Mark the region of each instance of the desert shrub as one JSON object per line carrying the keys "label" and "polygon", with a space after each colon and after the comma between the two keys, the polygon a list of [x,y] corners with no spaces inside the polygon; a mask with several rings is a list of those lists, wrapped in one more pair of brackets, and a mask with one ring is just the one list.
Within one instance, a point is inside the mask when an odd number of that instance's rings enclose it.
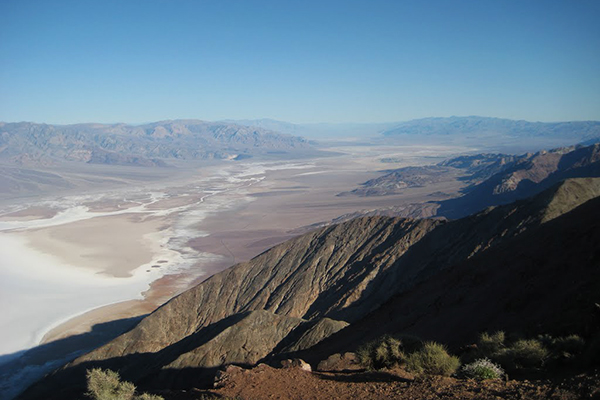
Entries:
{"label": "desert shrub", "polygon": [[559,340],[554,339],[550,336],[541,336],[537,339],[520,339],[513,342],[507,341],[505,333],[500,331],[491,335],[487,333],[481,334],[477,344],[477,350],[476,354],[478,358],[488,358],[493,362],[499,364],[510,372],[526,368],[541,368],[551,356],[548,343],[555,343],[556,346],[573,346],[576,341],[574,337],[569,339],[563,338]]}
{"label": "desert shrub", "polygon": [[427,342],[421,349],[414,352],[409,355],[406,360],[406,366],[409,371],[420,374],[427,374],[449,376],[455,373],[460,366],[460,362],[458,358],[449,354],[444,346],[435,342]]}
{"label": "desert shrub", "polygon": [[486,332],[482,333],[479,338],[477,345],[478,349],[483,356],[488,357],[492,357],[499,354],[505,350],[505,341],[506,339],[504,331],[498,331],[490,335]]}
{"label": "desert shrub", "polygon": [[121,382],[118,372],[110,370],[104,370],[95,368],[87,371],[86,375],[87,379],[87,396],[94,400],[163,400],[162,397],[145,393],[140,395],[135,395],[136,386],[129,382]]}
{"label": "desert shrub", "polygon": [[416,336],[404,334],[401,334],[394,336],[401,341],[401,347],[404,353],[407,354],[414,352],[422,348],[424,344],[422,340]]}
{"label": "desert shrub", "polygon": [[508,364],[515,368],[537,368],[542,367],[549,355],[549,352],[538,339],[521,339],[512,344],[501,357]]}
{"label": "desert shrub", "polygon": [[482,358],[484,359],[479,359],[462,367],[461,372],[467,377],[479,380],[496,379],[501,379],[505,374],[504,370],[498,365],[486,358]]}
{"label": "desert shrub", "polygon": [[402,350],[402,342],[398,339],[388,335],[385,335],[374,341],[369,342],[361,346],[356,352],[359,363],[368,369],[373,369],[390,368],[402,362],[406,358]]}
{"label": "desert shrub", "polygon": [[552,357],[561,358],[569,358],[581,354],[585,346],[585,340],[578,335],[574,334],[562,337],[553,337],[549,335],[541,335],[537,338],[543,345],[551,351]]}
{"label": "desert shrub", "polygon": [[121,382],[119,374],[114,371],[95,368],[87,371],[87,386],[88,390],[87,395],[94,400],[128,400],[132,399],[135,393],[135,386],[129,382]]}
{"label": "desert shrub", "polygon": [[144,393],[135,397],[136,400],[164,400],[162,396],[155,395],[153,394]]}

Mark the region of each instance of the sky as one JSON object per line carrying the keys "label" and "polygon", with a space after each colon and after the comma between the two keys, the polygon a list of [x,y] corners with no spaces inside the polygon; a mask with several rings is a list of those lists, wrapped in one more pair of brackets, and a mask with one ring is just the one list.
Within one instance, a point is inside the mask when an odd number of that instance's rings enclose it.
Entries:
{"label": "sky", "polygon": [[496,0],[413,0],[316,1],[186,0],[0,0],[0,122],[28,121],[63,124],[85,122],[118,122],[139,123],[169,119],[194,118],[207,120],[268,118],[299,123],[324,122],[388,122],[435,116],[474,115],[541,121],[600,120],[600,0]]}

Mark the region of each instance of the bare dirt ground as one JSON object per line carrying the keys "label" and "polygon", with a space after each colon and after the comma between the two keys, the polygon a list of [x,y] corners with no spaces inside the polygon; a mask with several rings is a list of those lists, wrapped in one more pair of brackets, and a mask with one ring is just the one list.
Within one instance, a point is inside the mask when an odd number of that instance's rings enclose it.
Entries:
{"label": "bare dirt ground", "polygon": [[276,369],[263,364],[251,370],[240,369],[230,373],[220,388],[209,391],[166,392],[161,394],[167,400],[181,400],[204,399],[215,397],[249,400],[277,399],[304,400],[320,400],[339,399],[346,400],[369,399],[431,400],[446,399],[488,399],[531,400],[552,399],[559,400],[596,399],[600,398],[600,374],[582,375],[560,381],[490,380],[480,382],[470,379],[462,379],[434,376],[416,377],[400,369],[369,372],[335,373],[309,372],[297,368],[289,369]]}

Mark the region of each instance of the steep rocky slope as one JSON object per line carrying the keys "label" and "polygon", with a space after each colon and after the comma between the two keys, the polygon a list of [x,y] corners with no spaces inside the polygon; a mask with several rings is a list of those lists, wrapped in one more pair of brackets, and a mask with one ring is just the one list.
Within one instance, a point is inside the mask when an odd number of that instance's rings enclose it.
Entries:
{"label": "steep rocky slope", "polygon": [[379,177],[365,182],[358,188],[340,195],[378,196],[401,193],[404,188],[423,187],[440,182],[456,179],[467,182],[467,187],[461,191],[465,194],[458,198],[435,202],[440,205],[437,215],[455,219],[471,214],[491,205],[504,204],[539,193],[555,183],[567,178],[578,177],[600,176],[600,145],[596,143],[588,146],[570,146],[519,155],[491,154],[480,154],[456,157],[433,165],[417,167],[405,167],[390,171]]}
{"label": "steep rocky slope", "polygon": [[[564,182],[531,199],[487,210],[474,216],[450,222],[379,217],[361,218],[306,234],[277,246],[246,263],[242,263],[214,276],[174,299],[140,322],[137,327],[102,347],[78,359],[29,391],[24,398],[35,398],[52,387],[60,393],[61,382],[82,383],[84,369],[93,366],[106,366],[120,370],[124,377],[145,385],[200,385],[203,379],[209,379],[219,365],[230,363],[252,364],[273,354],[306,349],[351,323],[340,335],[395,296],[401,296],[431,282],[443,282],[435,279],[460,264],[481,258],[507,243],[519,243],[521,237],[546,225],[600,193],[600,179],[579,179]],[[516,253],[508,250],[502,262],[510,266]],[[454,292],[458,296],[469,296],[465,291],[473,289],[467,285]],[[543,249],[538,245],[529,257],[543,257]],[[518,273],[495,262],[499,271]],[[415,301],[412,308],[420,310],[426,306]],[[554,251],[560,248],[555,238]]]}
{"label": "steep rocky slope", "polygon": [[517,160],[523,157],[500,154],[491,154],[483,153],[480,154],[456,157],[433,165],[416,167],[412,166],[392,170],[377,178],[364,182],[360,187],[349,192],[340,193],[340,195],[378,196],[401,193],[403,188],[422,187],[436,183],[456,179],[467,181],[470,185],[474,185],[507,168]]}
{"label": "steep rocky slope", "polygon": [[438,211],[438,215],[450,218],[459,218],[470,214],[492,205],[506,204],[541,192],[561,180],[574,177],[589,177],[600,176],[600,143],[588,146],[575,146],[555,149],[522,156],[507,168],[497,173],[478,185],[469,189],[466,194],[458,198],[441,202]]}
{"label": "steep rocky slope", "polygon": [[[600,291],[600,250],[597,245],[600,240],[600,198],[596,197],[569,211],[573,204],[565,208],[564,199],[590,186],[589,180],[563,183],[552,195],[546,192],[544,201],[549,201],[548,212],[542,217],[546,222],[471,258],[458,263],[409,290],[394,297],[372,314],[325,340],[301,356],[311,361],[322,360],[330,354],[354,350],[358,345],[381,335],[398,333],[411,334],[449,344],[456,347],[474,342],[479,332],[500,330],[532,336],[540,334],[566,335],[576,333],[587,337],[600,329],[600,316],[596,305]],[[596,182],[595,195],[599,194]]]}

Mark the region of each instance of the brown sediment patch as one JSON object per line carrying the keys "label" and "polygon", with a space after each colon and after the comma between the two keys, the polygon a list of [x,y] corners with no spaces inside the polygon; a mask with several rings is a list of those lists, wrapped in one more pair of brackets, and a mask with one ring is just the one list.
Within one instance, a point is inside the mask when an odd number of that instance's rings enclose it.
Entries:
{"label": "brown sediment patch", "polygon": [[27,221],[41,219],[49,219],[53,217],[57,214],[59,210],[53,208],[47,207],[40,207],[34,206],[21,210],[5,214],[0,217],[1,220],[8,221]]}
{"label": "brown sediment patch", "polygon": [[95,325],[126,318],[131,318],[150,313],[155,309],[150,302],[146,302],[142,300],[130,300],[124,302],[108,305],[95,309],[73,318],[51,330],[44,336],[40,344],[44,344],[76,335],[79,335],[90,332]]}
{"label": "brown sediment patch", "polygon": [[195,238],[188,241],[187,245],[200,252],[206,252],[219,255],[225,257],[231,265],[240,262],[246,261],[272,247],[296,236],[285,231],[271,229],[265,230],[248,228],[243,231],[230,231],[216,232],[208,236]]}
{"label": "brown sediment patch", "polygon": [[299,191],[295,190],[274,190],[272,191],[267,191],[251,193],[250,196],[255,197],[280,196],[283,196],[295,194],[299,193]]}
{"label": "brown sediment patch", "polygon": [[167,222],[164,218],[152,217],[136,214],[124,214],[122,215],[92,218],[71,223],[28,231],[22,234],[26,237],[30,245],[37,250],[57,257],[67,264],[72,266],[93,269],[100,273],[118,277],[129,277],[134,269],[151,261],[154,253],[158,250],[156,242],[147,236],[163,229]]}

